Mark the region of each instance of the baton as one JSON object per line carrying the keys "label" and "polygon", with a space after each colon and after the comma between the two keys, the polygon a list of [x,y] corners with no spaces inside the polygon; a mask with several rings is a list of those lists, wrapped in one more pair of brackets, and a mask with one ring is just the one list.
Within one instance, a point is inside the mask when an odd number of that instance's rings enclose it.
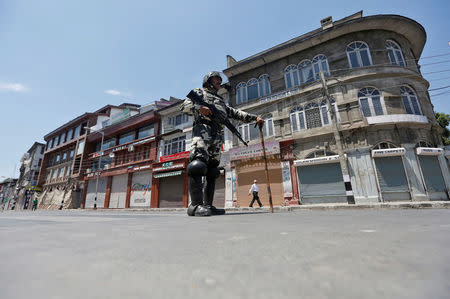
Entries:
{"label": "baton", "polygon": [[266,154],[265,149],[264,139],[262,129],[262,125],[263,127],[264,123],[260,124],[258,123],[259,130],[260,134],[260,138],[261,142],[263,155],[265,164],[265,169],[266,183],[267,189],[269,196],[270,212],[273,213],[273,209],[272,196],[270,185],[268,170]]}

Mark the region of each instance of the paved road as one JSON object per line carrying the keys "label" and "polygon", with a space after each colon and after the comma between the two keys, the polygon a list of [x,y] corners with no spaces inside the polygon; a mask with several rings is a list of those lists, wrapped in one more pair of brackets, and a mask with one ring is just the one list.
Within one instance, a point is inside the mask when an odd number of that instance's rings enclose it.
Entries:
{"label": "paved road", "polygon": [[72,211],[0,212],[0,298],[214,298],[450,298],[450,209],[410,209],[372,210],[346,210],[302,211],[278,213],[239,213],[207,218],[191,218],[182,213],[161,213]]}

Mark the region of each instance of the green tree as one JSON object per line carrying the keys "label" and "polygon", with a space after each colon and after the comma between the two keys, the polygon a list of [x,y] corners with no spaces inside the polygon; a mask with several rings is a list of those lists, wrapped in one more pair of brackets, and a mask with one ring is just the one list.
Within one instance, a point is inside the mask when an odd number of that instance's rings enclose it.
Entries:
{"label": "green tree", "polygon": [[449,131],[448,126],[450,123],[450,115],[445,113],[436,112],[436,114],[435,115],[437,120],[440,125],[444,130],[442,137],[442,142],[443,140],[444,145],[450,145],[450,129]]}

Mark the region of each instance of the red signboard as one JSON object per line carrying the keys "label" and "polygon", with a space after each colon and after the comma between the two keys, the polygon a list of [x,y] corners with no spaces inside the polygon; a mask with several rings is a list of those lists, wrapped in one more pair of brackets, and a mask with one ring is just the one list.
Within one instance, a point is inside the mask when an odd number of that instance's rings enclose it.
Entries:
{"label": "red signboard", "polygon": [[165,156],[161,156],[160,158],[160,162],[164,162],[178,159],[185,158],[189,158],[189,151],[184,151],[186,152],[182,152],[170,155]]}

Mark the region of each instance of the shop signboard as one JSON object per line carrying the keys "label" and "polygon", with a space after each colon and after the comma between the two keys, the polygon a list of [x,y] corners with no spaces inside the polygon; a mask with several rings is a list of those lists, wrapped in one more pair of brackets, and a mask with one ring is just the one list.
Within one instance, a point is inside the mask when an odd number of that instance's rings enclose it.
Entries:
{"label": "shop signboard", "polygon": [[161,156],[160,158],[160,162],[164,162],[168,161],[175,160],[183,158],[189,158],[189,151],[185,151],[185,152],[176,153],[171,155]]}
{"label": "shop signboard", "polygon": [[292,190],[292,186],[290,168],[290,162],[288,161],[283,161],[281,162],[282,170],[282,178],[284,194],[284,197],[292,197],[293,195]]}
{"label": "shop signboard", "polygon": [[304,166],[320,164],[333,163],[338,163],[339,161],[339,155],[334,155],[332,156],[327,156],[316,158],[314,158],[299,160],[294,161],[294,166]]}
{"label": "shop signboard", "polygon": [[382,149],[372,150],[372,157],[384,157],[401,156],[405,155],[406,151],[405,148],[390,148],[388,149]]}
{"label": "shop signboard", "polygon": [[[260,143],[243,147],[233,148],[229,150],[230,158],[231,161],[256,157],[262,157],[262,147]],[[272,141],[270,142],[265,142],[265,150],[267,155],[279,154],[280,152],[279,141]]]}
{"label": "shop signboard", "polygon": [[418,155],[437,156],[443,153],[444,151],[443,149],[439,148],[420,147],[419,147],[416,150],[417,155]]}

